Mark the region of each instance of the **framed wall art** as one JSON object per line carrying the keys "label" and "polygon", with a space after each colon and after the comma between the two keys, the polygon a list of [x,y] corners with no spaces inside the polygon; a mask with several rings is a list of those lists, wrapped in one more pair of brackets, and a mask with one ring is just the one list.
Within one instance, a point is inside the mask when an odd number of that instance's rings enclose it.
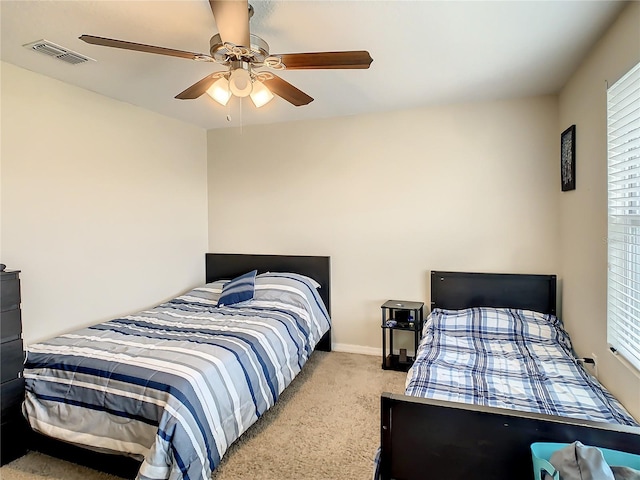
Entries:
{"label": "framed wall art", "polygon": [[575,140],[576,138],[575,125],[572,125],[561,133],[561,181],[562,191],[574,190],[576,187],[576,171],[575,151],[576,145]]}

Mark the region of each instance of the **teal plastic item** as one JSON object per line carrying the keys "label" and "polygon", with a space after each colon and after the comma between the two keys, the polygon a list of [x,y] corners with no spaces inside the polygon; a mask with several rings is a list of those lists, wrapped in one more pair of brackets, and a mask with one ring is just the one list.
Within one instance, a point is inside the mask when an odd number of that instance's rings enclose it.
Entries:
{"label": "teal plastic item", "polygon": [[[554,480],[560,480],[559,473],[548,460],[555,451],[565,447],[571,444],[565,443],[556,443],[538,442],[531,444],[531,449],[535,480],[544,480],[543,476],[546,471]],[[603,454],[606,463],[610,466],[623,466],[635,469],[640,471],[640,455],[632,454],[598,447]]]}

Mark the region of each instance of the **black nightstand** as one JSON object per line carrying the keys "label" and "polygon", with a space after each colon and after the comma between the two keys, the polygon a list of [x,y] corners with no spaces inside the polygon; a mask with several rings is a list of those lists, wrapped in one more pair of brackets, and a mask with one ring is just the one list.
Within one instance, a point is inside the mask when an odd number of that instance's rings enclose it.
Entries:
{"label": "black nightstand", "polygon": [[[382,312],[382,368],[386,369],[402,371],[408,371],[414,361],[414,357],[406,355],[406,352],[398,354],[393,354],[393,345],[394,331],[405,331],[414,334],[414,352],[417,352],[423,323],[423,312],[424,302],[418,302],[395,300],[389,300],[381,306]],[[389,338],[389,351],[387,354],[387,333]]]}

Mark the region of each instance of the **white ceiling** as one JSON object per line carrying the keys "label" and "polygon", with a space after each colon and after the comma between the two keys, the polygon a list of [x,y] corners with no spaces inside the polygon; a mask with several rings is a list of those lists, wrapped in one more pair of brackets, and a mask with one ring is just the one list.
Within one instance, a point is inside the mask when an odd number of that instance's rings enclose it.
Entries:
{"label": "white ceiling", "polygon": [[[277,74],[316,99],[307,106],[295,107],[278,97],[258,111],[249,100],[234,99],[224,108],[205,95],[195,100],[178,100],[173,97],[214,70],[223,70],[215,64],[86,44],[77,38],[86,34],[209,54],[209,38],[218,31],[207,0],[153,1],[73,0],[0,0],[1,60],[207,129],[331,117],[412,108],[439,104],[489,100],[557,93],[595,42],[616,17],[626,3],[618,1],[423,1],[390,0],[330,1],[251,0],[255,10],[250,30],[268,42],[271,54],[368,49],[374,61],[369,70],[342,70],[282,71]],[[74,66],[22,47],[42,38],[97,60]]]}

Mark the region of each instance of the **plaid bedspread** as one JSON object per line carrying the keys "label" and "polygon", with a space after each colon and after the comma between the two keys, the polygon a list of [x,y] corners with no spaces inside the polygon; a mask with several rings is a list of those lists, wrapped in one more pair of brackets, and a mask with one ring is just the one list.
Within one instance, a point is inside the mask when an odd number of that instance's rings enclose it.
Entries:
{"label": "plaid bedspread", "polygon": [[458,311],[434,309],[423,328],[423,336],[415,362],[407,378],[406,395],[547,414],[588,420],[637,426],[637,422],[609,392],[576,361],[569,338],[561,323],[555,316],[513,309],[472,308]]}
{"label": "plaid bedspread", "polygon": [[330,326],[328,314],[314,286],[285,274],[264,274],[256,278],[255,299],[228,307],[216,307],[223,283],[208,284],[152,309],[76,331],[28,347],[25,369],[26,395],[23,410],[33,428],[49,436],[101,451],[125,453],[143,460],[138,479],[208,479],[229,446],[274,403],[304,365],[319,340]]}

